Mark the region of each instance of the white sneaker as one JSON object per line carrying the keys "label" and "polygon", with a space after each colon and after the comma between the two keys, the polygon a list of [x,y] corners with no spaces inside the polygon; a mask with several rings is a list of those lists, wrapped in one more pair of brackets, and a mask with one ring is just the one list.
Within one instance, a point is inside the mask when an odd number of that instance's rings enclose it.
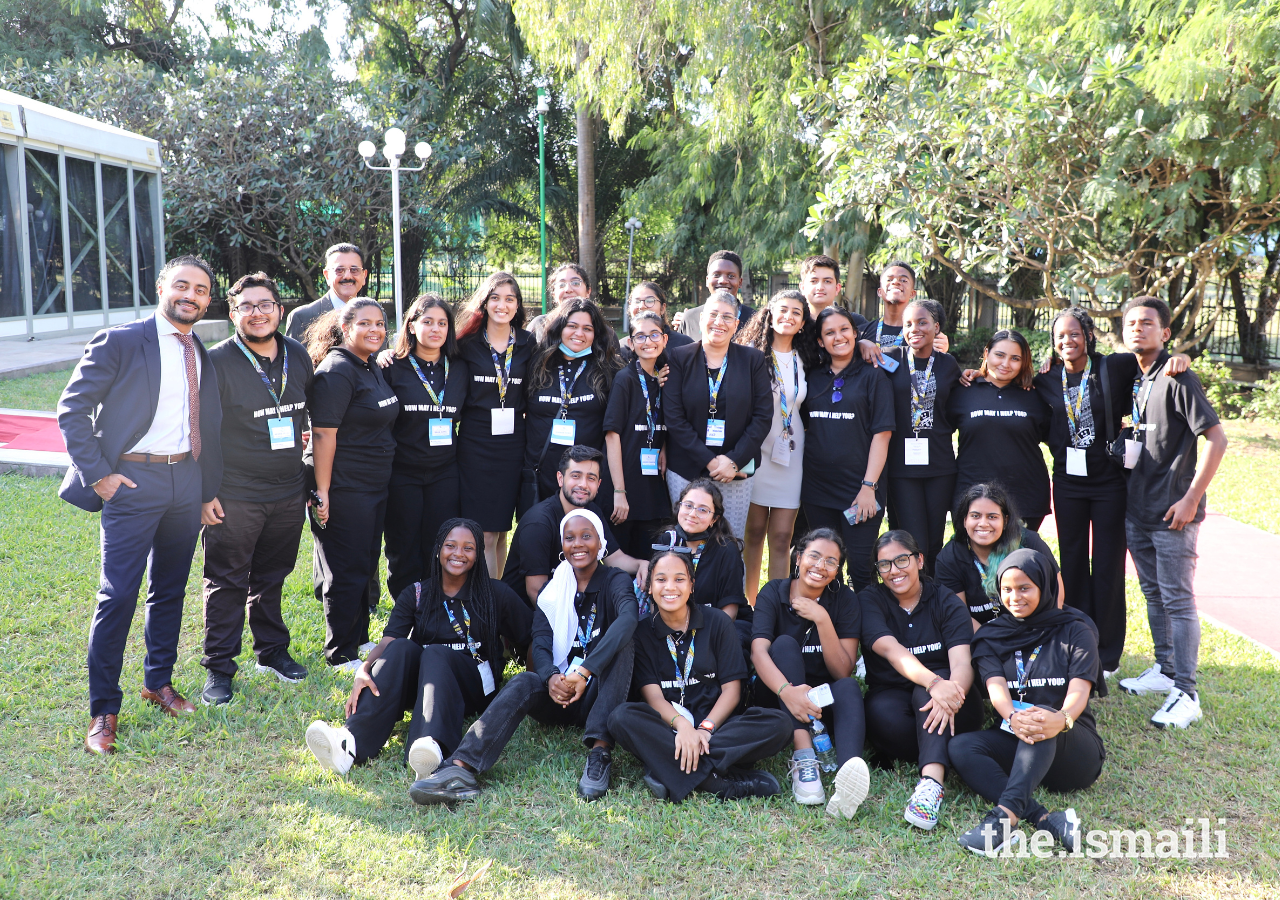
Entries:
{"label": "white sneaker", "polygon": [[859,757],[853,757],[846,761],[840,768],[835,777],[833,794],[826,810],[828,815],[850,819],[855,815],[861,803],[866,798],[869,788],[869,771],[865,762]]}
{"label": "white sneaker", "polygon": [[1180,728],[1186,728],[1194,722],[1200,720],[1203,716],[1198,697],[1193,697],[1175,687],[1169,694],[1164,703],[1151,718],[1152,723],[1161,728],[1171,727]]}
{"label": "white sneaker", "polygon": [[416,780],[424,779],[436,771],[442,761],[442,753],[436,741],[430,737],[424,737],[416,740],[411,746],[408,752],[408,765],[415,772]]}
{"label": "white sneaker", "polygon": [[1112,670],[1104,670],[1104,679],[1108,681],[1113,681],[1118,674],[1118,669]]}
{"label": "white sneaker", "polygon": [[359,648],[359,654],[362,658],[367,657],[370,651],[377,646],[377,642],[373,641],[368,641],[368,642],[361,644]]}
{"label": "white sneaker", "polygon": [[804,805],[820,805],[826,802],[826,796],[821,782],[819,761],[815,758],[798,759],[793,756],[789,764],[789,773],[791,777],[794,798],[797,803]]}
{"label": "white sneaker", "polygon": [[360,668],[363,664],[363,660],[358,659],[345,662],[331,667],[334,672],[343,672],[354,675]]}
{"label": "white sneaker", "polygon": [[319,763],[339,775],[344,776],[352,767],[356,754],[356,744],[353,736],[345,727],[335,728],[322,721],[314,721],[306,731],[306,744]]}
{"label": "white sneaker", "polygon": [[1174,689],[1174,681],[1162,673],[1160,665],[1157,663],[1148,668],[1135,678],[1122,679],[1119,683],[1121,688],[1132,695],[1158,694],[1166,693]]}

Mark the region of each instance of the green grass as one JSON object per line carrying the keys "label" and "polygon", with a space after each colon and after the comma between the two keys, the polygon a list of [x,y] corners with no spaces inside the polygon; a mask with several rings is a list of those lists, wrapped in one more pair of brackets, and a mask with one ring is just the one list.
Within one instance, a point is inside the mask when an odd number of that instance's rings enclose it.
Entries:
{"label": "green grass", "polygon": [[63,371],[43,373],[12,379],[0,380],[0,408],[20,409],[53,412],[60,397],[73,372],[69,369]]}
{"label": "green grass", "polygon": [[1223,423],[1230,442],[1228,450],[1208,492],[1209,506],[1216,511],[1274,534],[1280,534],[1280,483],[1276,479],[1277,462],[1280,458],[1280,423],[1228,421]]}
{"label": "green grass", "polygon": [[[941,823],[934,833],[915,832],[900,817],[915,778],[908,769],[873,770],[871,794],[854,822],[837,821],[784,797],[725,805],[696,796],[681,806],[658,804],[644,791],[634,759],[619,752],[611,794],[601,803],[585,805],[573,793],[584,755],[574,735],[527,722],[521,726],[478,801],[456,808],[416,808],[408,798],[401,729],[379,759],[339,780],[320,770],[304,747],[303,730],[314,717],[337,721],[350,680],[327,673],[320,657],[324,621],[310,590],[309,540],[286,587],[285,609],[298,657],[314,674],[299,686],[241,674],[233,704],[178,720],[163,717],[138,699],[143,648],[140,612],[128,645],[123,675],[122,752],[108,760],[91,758],[80,749],[87,720],[84,652],[97,578],[97,519],[56,500],[53,481],[0,475],[0,759],[0,816],[0,897],[439,898],[456,876],[492,859],[493,867],[466,897],[537,898],[675,897],[744,898],[942,897],[1275,898],[1280,892],[1280,794],[1274,711],[1279,661],[1232,634],[1206,626],[1200,662],[1206,720],[1185,733],[1163,734],[1146,724],[1156,699],[1109,697],[1094,706],[1110,754],[1099,783],[1069,800],[1094,828],[1180,828],[1185,817],[1227,817],[1231,858],[1223,860],[981,860],[960,850],[954,839],[985,811],[982,802],[951,777]],[[202,685],[198,554],[191,579],[175,681],[189,697]],[[1123,674],[1134,674],[1148,663],[1151,645],[1135,584],[1129,584],[1130,641]],[[786,763],[780,755],[768,767],[783,777]]]}

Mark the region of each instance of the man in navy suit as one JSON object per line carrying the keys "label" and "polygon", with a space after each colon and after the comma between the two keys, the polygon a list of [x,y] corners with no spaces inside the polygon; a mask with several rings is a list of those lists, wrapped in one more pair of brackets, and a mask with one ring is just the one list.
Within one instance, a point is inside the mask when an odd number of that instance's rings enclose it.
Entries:
{"label": "man in navy suit", "polygon": [[190,332],[209,306],[213,274],[207,263],[192,255],[169,260],[157,277],[158,312],[151,317],[102,330],[89,343],[58,404],[58,420],[72,463],[58,493],[64,500],[90,512],[101,510],[101,577],[88,644],[88,666],[91,722],[85,745],[89,753],[113,753],[122,694],[119,683],[124,651],[144,572],[150,567],[144,627],[147,650],[141,696],[174,717],[195,709],[172,685],[187,580],[204,510],[215,498],[223,475],[220,441],[221,409],[216,372],[200,340]]}
{"label": "man in navy suit", "polygon": [[332,310],[339,310],[358,295],[367,281],[368,271],[365,267],[363,251],[356,245],[348,243],[339,243],[328,248],[325,253],[325,262],[323,273],[329,288],[325,295],[317,300],[293,310],[287,318],[285,332],[287,336],[305,344],[304,336],[307,329],[324,314]]}

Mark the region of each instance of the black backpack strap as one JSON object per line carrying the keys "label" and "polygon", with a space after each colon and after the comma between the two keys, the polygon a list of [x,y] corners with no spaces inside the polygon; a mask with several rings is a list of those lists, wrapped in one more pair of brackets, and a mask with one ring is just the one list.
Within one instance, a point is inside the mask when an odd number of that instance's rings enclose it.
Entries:
{"label": "black backpack strap", "polygon": [[1103,355],[1100,362],[1099,373],[1105,409],[1105,417],[1106,435],[1103,443],[1108,443],[1114,440],[1117,436],[1114,420],[1114,413],[1111,387],[1107,369],[1107,356]]}

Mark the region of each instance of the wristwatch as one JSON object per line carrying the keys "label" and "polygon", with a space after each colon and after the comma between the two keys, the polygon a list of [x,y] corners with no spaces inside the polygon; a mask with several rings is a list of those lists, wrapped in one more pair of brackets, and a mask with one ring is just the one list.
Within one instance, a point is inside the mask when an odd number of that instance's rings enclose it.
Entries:
{"label": "wristwatch", "polygon": [[1074,720],[1071,715],[1062,710],[1065,723],[1064,730],[1069,732],[1074,726]]}
{"label": "wristwatch", "polygon": [[702,721],[698,726],[698,729],[704,730],[710,734],[714,732],[715,727],[715,723],[708,718]]}
{"label": "wristwatch", "polygon": [[878,490],[878,481],[870,481],[863,479],[861,482],[862,485],[870,487],[874,490]]}

